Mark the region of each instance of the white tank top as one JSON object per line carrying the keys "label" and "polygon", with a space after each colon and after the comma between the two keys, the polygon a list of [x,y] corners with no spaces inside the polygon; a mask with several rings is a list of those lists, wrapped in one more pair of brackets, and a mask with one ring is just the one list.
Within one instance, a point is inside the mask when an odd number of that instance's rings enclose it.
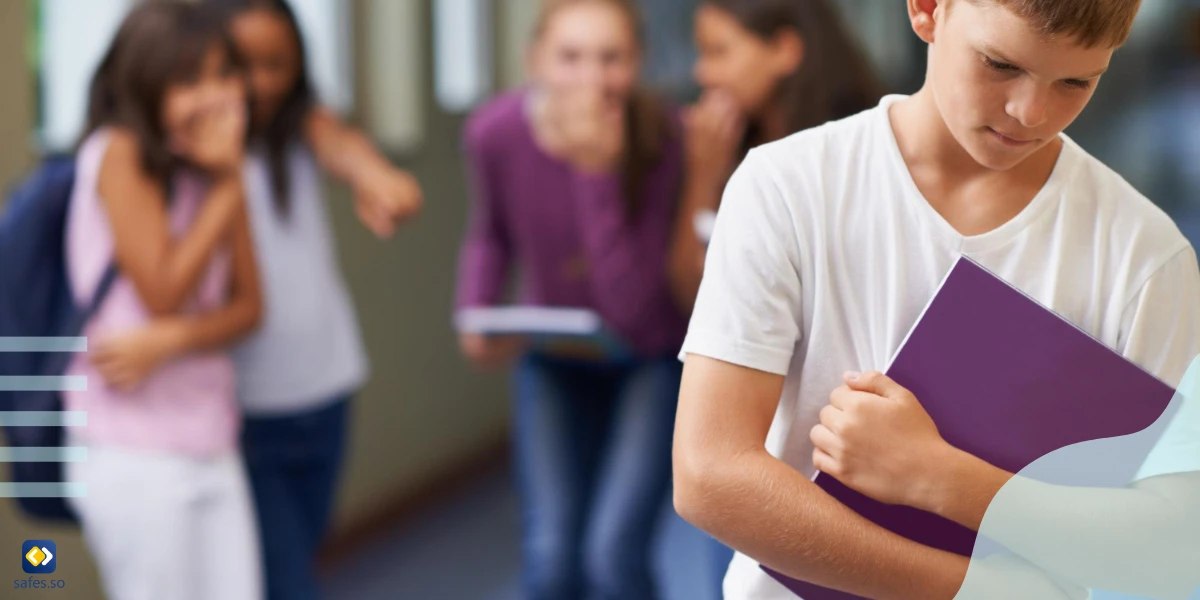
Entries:
{"label": "white tank top", "polygon": [[368,368],[355,313],[339,268],[333,236],[325,208],[321,182],[312,155],[302,146],[292,146],[288,155],[291,205],[285,216],[277,212],[266,155],[260,147],[250,150],[245,167],[245,185],[264,297],[265,312],[261,328],[233,352],[237,366],[239,398],[247,415],[285,414],[320,408],[342,394],[354,392],[366,381]]}

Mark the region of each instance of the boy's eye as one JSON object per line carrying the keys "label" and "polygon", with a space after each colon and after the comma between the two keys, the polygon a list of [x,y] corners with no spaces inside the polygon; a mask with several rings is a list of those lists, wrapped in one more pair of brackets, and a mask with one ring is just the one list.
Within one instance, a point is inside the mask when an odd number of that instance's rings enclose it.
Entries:
{"label": "boy's eye", "polygon": [[1062,82],[1069,87],[1084,90],[1089,89],[1093,83],[1089,80],[1069,79]]}
{"label": "boy's eye", "polygon": [[1020,70],[1017,66],[1010,64],[997,61],[984,55],[983,59],[986,65],[993,70],[1001,72],[1014,72]]}

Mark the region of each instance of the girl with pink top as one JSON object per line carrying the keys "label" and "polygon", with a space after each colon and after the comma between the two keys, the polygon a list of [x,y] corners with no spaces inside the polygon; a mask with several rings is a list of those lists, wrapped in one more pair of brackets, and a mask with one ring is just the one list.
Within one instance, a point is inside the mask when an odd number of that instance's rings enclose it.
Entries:
{"label": "girl with pink top", "polygon": [[239,424],[234,367],[224,349],[256,327],[261,313],[260,289],[242,191],[246,103],[243,76],[220,20],[196,5],[154,2],[141,5],[126,18],[96,73],[92,84],[86,136],[77,155],[77,177],[66,228],[69,281],[81,302],[92,296],[112,263],[118,278],[86,329],[90,349],[71,366],[68,374],[88,377],[87,391],[65,393],[66,409],[88,413],[87,425],[69,432],[71,443],[88,447],[87,461],[68,465],[68,480],[87,484],[87,497],[72,500],[110,600],[256,600],[263,594],[251,498],[237,446]]}

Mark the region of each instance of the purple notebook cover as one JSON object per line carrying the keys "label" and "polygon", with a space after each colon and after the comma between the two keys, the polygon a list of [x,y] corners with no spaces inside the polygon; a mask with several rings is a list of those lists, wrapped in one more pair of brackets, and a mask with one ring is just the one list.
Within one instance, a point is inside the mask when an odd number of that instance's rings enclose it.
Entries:
{"label": "purple notebook cover", "polygon": [[[1174,394],[1174,389],[967,258],[958,261],[892,361],[886,373],[917,396],[947,442],[1010,472],[1017,472],[1051,452],[1081,442],[1133,434],[1150,426],[1165,412]],[[828,493],[874,523],[922,544],[970,557],[977,533],[948,520],[913,508],[881,504],[847,488],[828,475],[818,474],[814,481]],[[804,600],[862,600],[857,596],[793,579],[763,568]]]}

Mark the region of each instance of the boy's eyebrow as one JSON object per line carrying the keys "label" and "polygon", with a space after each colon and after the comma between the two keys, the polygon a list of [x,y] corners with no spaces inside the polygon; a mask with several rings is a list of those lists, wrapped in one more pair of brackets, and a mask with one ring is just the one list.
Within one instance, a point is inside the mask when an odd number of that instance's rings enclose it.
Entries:
{"label": "boy's eyebrow", "polygon": [[990,45],[984,44],[983,49],[984,53],[996,60],[1001,62],[1015,65],[1015,61],[1007,58],[1002,52]]}
{"label": "boy's eyebrow", "polygon": [[1079,79],[1089,79],[1101,76],[1108,71],[1108,67],[1105,67],[1098,70],[1088,74],[1076,78]]}
{"label": "boy's eyebrow", "polygon": [[[989,45],[984,44],[983,49],[984,53],[998,61],[1016,66],[1016,62],[1009,59],[1001,52],[997,49]],[[1071,78],[1069,79],[1091,79],[1102,75],[1107,72],[1108,66],[1087,74]]]}

